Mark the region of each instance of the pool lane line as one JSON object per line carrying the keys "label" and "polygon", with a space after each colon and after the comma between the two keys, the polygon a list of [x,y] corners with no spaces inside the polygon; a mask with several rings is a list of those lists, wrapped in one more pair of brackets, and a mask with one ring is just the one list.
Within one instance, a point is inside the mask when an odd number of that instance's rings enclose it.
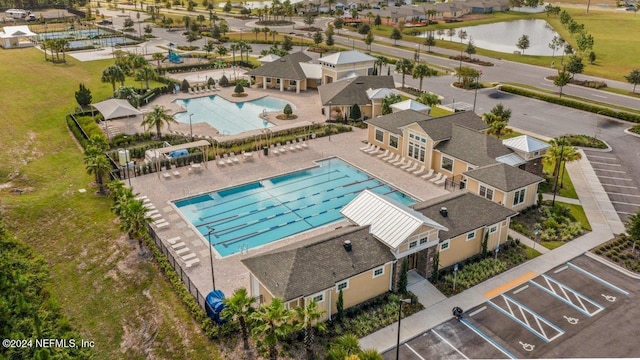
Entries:
{"label": "pool lane line", "polygon": [[537,275],[533,272],[528,272],[516,278],[493,289],[489,291],[484,293],[484,296],[489,299],[494,297],[505,292],[522,284],[534,278]]}
{"label": "pool lane line", "polygon": [[[206,209],[223,205],[231,203],[242,199],[247,197],[254,196],[260,194],[269,194],[273,198],[275,197],[268,192],[273,190],[271,189],[263,188],[263,190],[257,193],[254,193],[227,201],[223,202],[219,202],[208,207],[201,209]],[[253,205],[257,204],[265,200],[263,199],[249,203],[245,203],[233,208],[227,209],[223,212],[217,213],[199,217],[200,221],[201,220],[212,217],[234,210]],[[320,184],[325,184],[329,182],[324,182],[322,183],[314,183],[310,185],[303,187],[294,189],[288,192],[282,193],[277,196],[285,196],[289,194],[297,192],[316,186]],[[317,192],[307,196],[306,197],[310,197],[326,192],[332,191],[336,188],[333,188]],[[345,176],[338,177],[330,181],[337,181],[349,177],[345,175]],[[304,197],[296,199],[299,200]],[[290,201],[296,201],[295,199]]]}
{"label": "pool lane line", "polygon": [[465,359],[469,360],[467,359],[470,359],[456,347],[454,346],[447,340],[442,336],[435,331],[436,330],[431,329],[430,331],[436,335],[439,339],[448,345],[453,349],[460,355]]}
{"label": "pool lane line", "polygon": [[571,268],[586,275],[599,282],[624,295],[628,296],[629,294],[630,293],[597,276],[567,261],[567,265]]}
{"label": "pool lane line", "polygon": [[517,357],[508,351],[508,350],[485,334],[479,329],[473,325],[466,319],[464,317],[460,319],[461,324],[462,323],[482,338],[487,342],[505,355],[511,359],[517,359]]}
{"label": "pool lane line", "polygon": [[[543,274],[542,276],[550,287],[548,288],[531,280],[529,282],[543,291],[585,315],[591,317],[604,309],[604,307],[595,301],[557,280]],[[569,298],[565,290],[571,292],[581,305],[581,307],[573,303]],[[598,309],[597,311],[590,313],[585,305],[584,306],[583,300],[589,303]],[[554,283],[561,288],[563,296],[560,295],[555,292],[550,283]]]}
{"label": "pool lane line", "polygon": [[[322,202],[308,205],[302,208],[292,209],[285,205],[285,208],[289,209],[289,210],[274,214],[261,218],[227,228],[212,232],[216,237],[223,236],[232,232],[251,226],[255,224],[263,221],[270,220],[276,217],[296,212],[304,208],[304,209],[319,205],[323,203],[329,202],[346,196],[355,194],[360,191],[352,191],[352,192],[344,194],[328,199],[323,200]],[[304,219],[309,225],[313,227],[306,219],[316,216],[321,215],[327,211],[323,211],[318,213],[303,217],[296,214],[298,217]],[[199,227],[206,226],[212,223],[207,223],[196,226]],[[333,210],[343,207],[340,206],[329,210]],[[383,186],[382,184],[378,186]]]}
{"label": "pool lane line", "polygon": [[[326,173],[315,175],[311,175],[308,177],[302,179],[298,179],[286,184],[279,185],[275,185],[270,189],[265,188],[267,187],[257,188],[255,189],[261,189],[261,191],[253,192],[249,194],[234,198],[227,201],[218,202],[218,203],[200,208],[199,210],[203,210],[225,204],[248,197],[265,192],[270,190],[282,188],[288,186],[301,182],[314,179],[321,176],[326,175]],[[332,170],[332,172],[339,172],[339,170]],[[263,181],[267,180],[256,181],[260,183]],[[349,177],[346,175],[344,175],[343,177]],[[306,186],[302,189],[307,188]],[[339,177],[335,179],[340,179]]]}

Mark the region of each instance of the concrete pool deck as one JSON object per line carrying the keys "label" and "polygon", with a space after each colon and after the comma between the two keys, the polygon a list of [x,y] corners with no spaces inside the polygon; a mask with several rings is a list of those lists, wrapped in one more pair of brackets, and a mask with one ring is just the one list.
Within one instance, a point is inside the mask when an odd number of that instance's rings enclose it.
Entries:
{"label": "concrete pool deck", "polygon": [[[150,174],[133,178],[131,182],[135,192],[145,195],[170,225],[156,231],[164,241],[179,236],[186,245],[200,260],[200,265],[188,269],[181,265],[200,291],[206,295],[212,288],[211,272],[209,262],[209,249],[204,238],[197,233],[194,227],[183,219],[170,202],[177,199],[217,190],[236,185],[295,171],[312,166],[315,160],[336,156],[370,173],[385,182],[421,200],[425,200],[448,193],[444,189],[370,155],[359,150],[364,144],[367,131],[355,128],[353,132],[310,140],[308,148],[279,155],[254,153],[253,157],[246,160],[241,159],[239,164],[218,167],[214,161],[208,162],[204,168],[199,171],[190,170],[186,167],[178,168],[180,176],[163,177],[158,174]],[[238,254],[222,258],[214,255],[214,263],[216,287],[228,295],[235,289],[241,287],[249,288],[249,271],[240,263],[241,259],[297,242],[345,224],[346,220],[299,234]]]}

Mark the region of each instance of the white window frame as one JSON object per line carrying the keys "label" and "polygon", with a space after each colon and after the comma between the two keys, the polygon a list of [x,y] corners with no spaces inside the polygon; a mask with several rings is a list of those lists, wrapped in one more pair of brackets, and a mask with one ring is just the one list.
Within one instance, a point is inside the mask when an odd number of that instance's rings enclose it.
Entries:
{"label": "white window frame", "polygon": [[[375,140],[382,143],[384,140],[384,131],[379,129],[375,129],[375,133],[374,136]],[[378,139],[378,134],[381,134],[381,139]]]}
{"label": "white window frame", "polygon": [[311,300],[312,301],[319,297],[321,298],[315,302],[320,303],[324,302],[324,293],[318,293],[310,296]]}
{"label": "white window frame", "polygon": [[[399,137],[395,135],[391,135],[390,133],[388,141],[389,146],[395,149],[398,149],[399,143]],[[392,138],[396,139],[395,140],[395,147],[392,143]]]}
{"label": "white window frame", "polygon": [[425,237],[424,237],[419,240],[419,244],[421,245],[425,244],[429,241],[429,237],[427,236]]}
{"label": "white window frame", "polygon": [[[447,171],[451,173],[453,173],[454,165],[455,160],[452,158],[441,153],[441,162],[440,167],[442,170]],[[451,170],[444,168],[444,160],[446,159],[451,161]]]}
{"label": "white window frame", "polygon": [[489,234],[493,234],[493,233],[497,232],[498,227],[497,223],[496,225],[492,225],[489,229]]}
{"label": "white window frame", "polygon": [[466,240],[468,241],[472,240],[476,238],[476,232],[474,229],[474,231],[467,233],[467,235]]}
{"label": "white window frame", "polygon": [[513,205],[513,206],[517,206],[522,204],[525,202],[526,198],[526,188],[523,188],[519,189],[514,192]]}
{"label": "white window frame", "polygon": [[411,249],[417,247],[418,243],[418,242],[416,239],[415,241],[411,241],[409,244],[408,248]]}
{"label": "white window frame", "polygon": [[345,284],[345,287],[341,289],[343,290],[343,291],[348,289],[349,287],[349,279],[342,281],[338,283],[336,283],[336,288],[335,286],[336,292],[339,292],[340,290],[340,285]]}
{"label": "white window frame", "polygon": [[448,250],[450,247],[450,239],[449,239],[440,243],[439,246],[440,252]]}
{"label": "white window frame", "polygon": [[272,82],[272,78],[268,77],[267,76],[265,80],[267,84],[268,83],[271,83]]}
{"label": "white window frame", "polygon": [[[372,273],[373,274],[372,278],[376,278],[384,275],[385,272],[384,269],[386,267],[382,266],[381,267],[375,268]],[[378,271],[381,271],[381,273],[376,275],[377,270]]]}

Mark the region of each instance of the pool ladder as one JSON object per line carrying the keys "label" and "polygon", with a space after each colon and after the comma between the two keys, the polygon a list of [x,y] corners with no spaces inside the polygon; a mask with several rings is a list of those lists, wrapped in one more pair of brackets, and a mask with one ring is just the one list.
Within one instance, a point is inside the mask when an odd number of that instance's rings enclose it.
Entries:
{"label": "pool ladder", "polygon": [[243,254],[247,254],[249,253],[249,249],[248,244],[245,243],[240,246],[240,253]]}

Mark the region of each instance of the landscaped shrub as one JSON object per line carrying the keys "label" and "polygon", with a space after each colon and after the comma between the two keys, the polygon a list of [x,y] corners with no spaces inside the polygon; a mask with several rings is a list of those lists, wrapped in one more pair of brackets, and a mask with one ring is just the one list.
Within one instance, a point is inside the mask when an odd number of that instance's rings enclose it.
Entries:
{"label": "landscaped shrub", "polygon": [[549,95],[507,85],[503,85],[499,88],[503,91],[510,93],[540,100],[569,107],[594,113],[619,119],[633,122],[640,123],[640,115],[621,111],[617,111],[612,109],[586,103],[565,98],[560,98],[554,95]]}
{"label": "landscaped shrub", "polygon": [[229,82],[228,78],[224,75],[220,78],[219,83],[219,85],[223,87],[227,87],[229,86]]}
{"label": "landscaped shrub", "polygon": [[[460,286],[460,288],[465,289],[472,287],[507,269],[507,263],[499,259],[488,258],[476,263],[470,264],[467,265],[457,272],[456,279],[456,286]],[[454,274],[448,274],[444,277],[444,281],[452,285],[454,281]]]}
{"label": "landscaped shrub", "polygon": [[607,145],[603,141],[591,136],[587,135],[566,135],[565,137],[569,144],[573,146],[585,147],[602,149],[606,149]]}

